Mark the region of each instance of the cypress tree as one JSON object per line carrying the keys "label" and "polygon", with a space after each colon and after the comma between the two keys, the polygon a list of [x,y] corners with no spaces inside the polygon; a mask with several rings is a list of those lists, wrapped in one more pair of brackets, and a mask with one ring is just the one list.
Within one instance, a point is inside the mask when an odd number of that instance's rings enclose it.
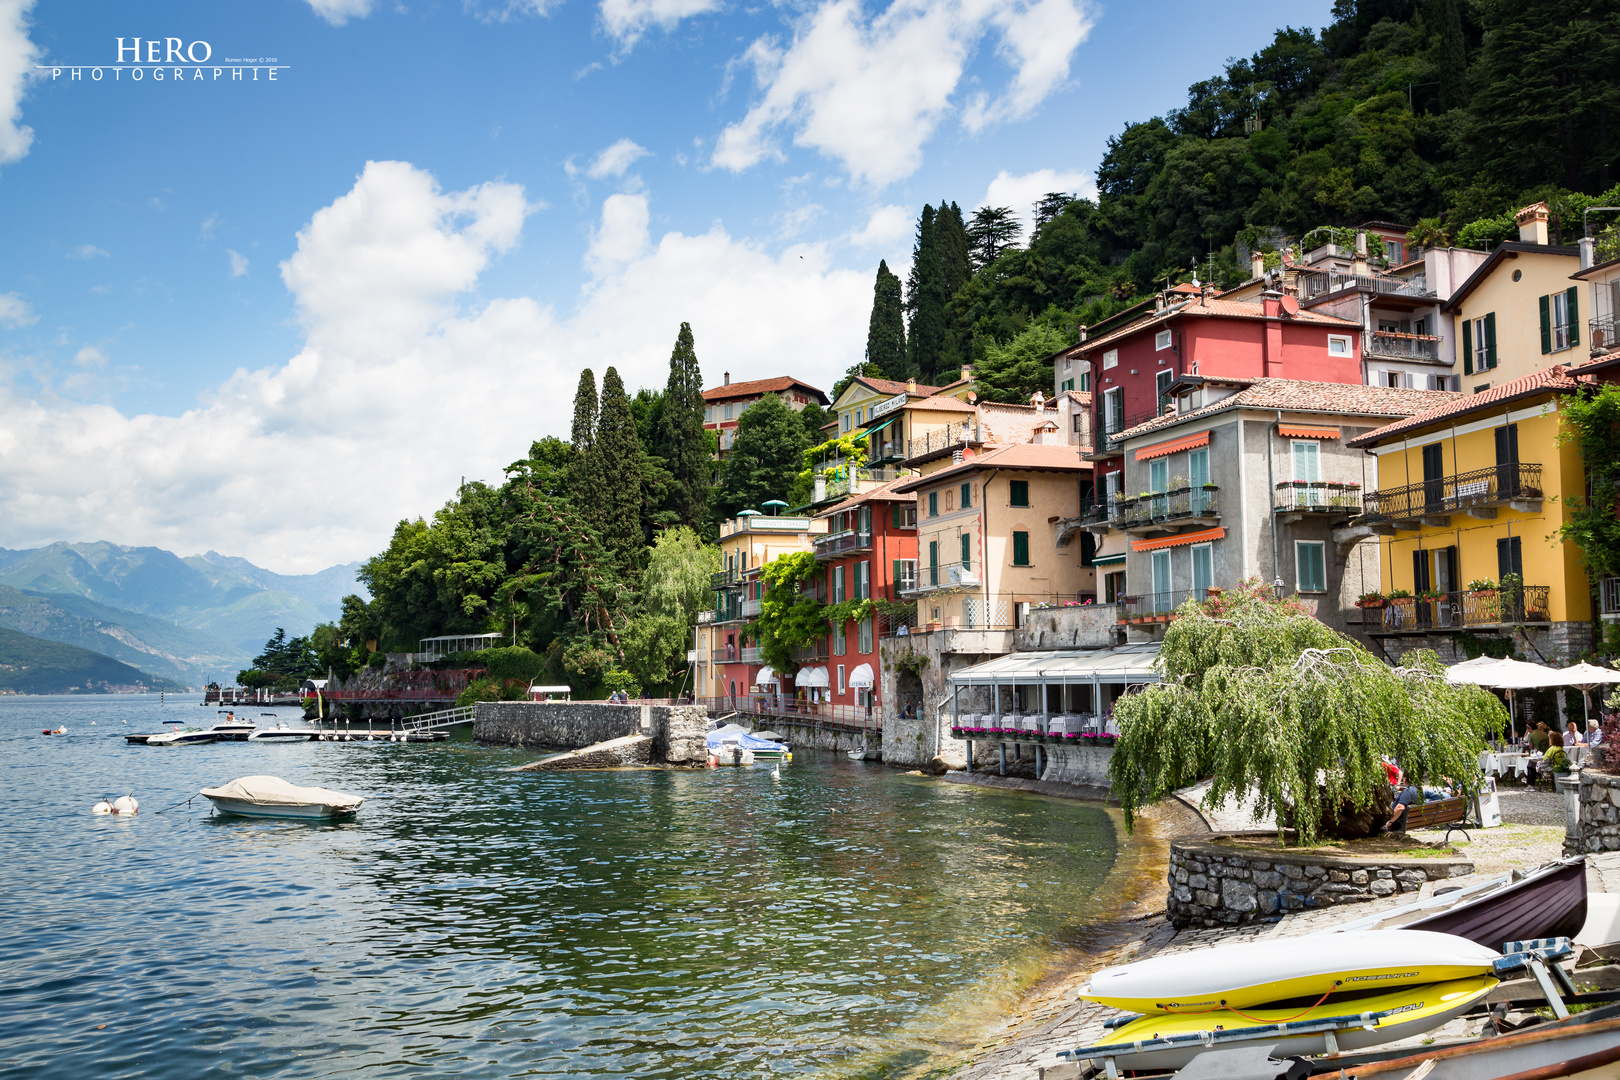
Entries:
{"label": "cypress tree", "polygon": [[1433,61],[1440,85],[1439,101],[1442,111],[1466,104],[1466,52],[1463,27],[1456,0],[1441,0],[1438,16],[1440,38],[1433,57]]}
{"label": "cypress tree", "polygon": [[672,480],[667,507],[677,515],[679,523],[698,528],[706,518],[710,496],[712,465],[709,454],[709,439],[703,428],[704,406],[699,365],[695,356],[694,339],[689,323],[682,322],[672,354],[663,405],[663,440],[667,464]]}
{"label": "cypress tree", "polygon": [[943,204],[935,219],[935,234],[941,269],[939,289],[945,329],[940,359],[936,366],[936,376],[939,383],[954,382],[958,368],[969,359],[969,345],[972,339],[972,327],[951,312],[951,300],[970,280],[972,272],[970,252],[971,246],[959,205],[954,203]]}
{"label": "cypress tree", "polygon": [[901,280],[889,270],[885,261],[881,261],[877,272],[865,355],[866,367],[862,370],[865,374],[889,378],[905,376],[907,368]]}
{"label": "cypress tree", "polygon": [[909,337],[912,372],[925,382],[933,382],[945,345],[945,318],[942,268],[935,227],[936,215],[932,205],[925,205],[919,219],[915,244],[913,264],[908,284],[907,301],[911,316]]}
{"label": "cypress tree", "polygon": [[597,471],[597,456],[594,451],[598,418],[598,400],[594,372],[587,367],[581,373],[576,393],[571,433],[572,457],[568,471],[568,490],[573,503],[592,526],[598,525],[596,510],[592,496],[595,486],[593,473]]}
{"label": "cypress tree", "polygon": [[632,570],[639,566],[644,542],[641,521],[643,486],[640,464],[643,453],[628,395],[615,367],[606,368],[602,382],[598,425],[592,457],[598,464],[591,470],[596,489],[590,493],[597,510],[599,532],[604,546],[616,556],[625,569]]}

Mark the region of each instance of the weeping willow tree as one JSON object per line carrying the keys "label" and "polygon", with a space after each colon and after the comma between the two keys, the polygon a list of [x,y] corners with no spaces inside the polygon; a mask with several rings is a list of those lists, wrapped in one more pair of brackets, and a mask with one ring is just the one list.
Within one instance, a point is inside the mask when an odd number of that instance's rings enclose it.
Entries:
{"label": "weeping willow tree", "polygon": [[1380,755],[1391,755],[1415,782],[1472,777],[1486,735],[1500,730],[1507,717],[1498,699],[1479,687],[1447,684],[1439,659],[1429,650],[1407,654],[1405,666],[1391,667],[1349,638],[1323,625],[1293,601],[1276,599],[1258,582],[1182,607],[1167,630],[1160,653],[1162,681],[1115,704],[1119,735],[1110,766],[1111,779],[1129,825],[1136,811],[1182,787],[1211,778],[1205,807],[1217,807],[1255,790],[1259,815],[1276,814],[1293,825],[1302,843],[1312,843],[1322,834],[1350,835],[1337,828],[1351,810],[1367,813],[1389,789]]}

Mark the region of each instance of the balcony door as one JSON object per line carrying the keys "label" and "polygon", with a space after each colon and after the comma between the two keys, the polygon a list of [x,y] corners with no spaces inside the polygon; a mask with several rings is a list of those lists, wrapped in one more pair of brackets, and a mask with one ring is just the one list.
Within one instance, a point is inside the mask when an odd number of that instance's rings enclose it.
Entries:
{"label": "balcony door", "polygon": [[1191,492],[1191,507],[1195,515],[1203,515],[1208,496],[1203,487],[1210,483],[1209,460],[1209,453],[1206,447],[1189,452],[1189,465]]}
{"label": "balcony door", "polygon": [[1497,471],[1496,482],[1496,495],[1500,498],[1513,498],[1518,494],[1519,484],[1519,453],[1516,424],[1509,424],[1495,429],[1495,450]]}
{"label": "balcony door", "polygon": [[1445,502],[1445,484],[1443,454],[1443,443],[1434,443],[1422,447],[1422,460],[1424,479],[1424,504],[1426,510],[1437,511]]}
{"label": "balcony door", "polygon": [[1213,585],[1212,558],[1212,547],[1209,543],[1192,546],[1191,553],[1193,599],[1200,601],[1205,599],[1209,590]]}
{"label": "balcony door", "polygon": [[1171,602],[1172,585],[1171,570],[1171,553],[1165,549],[1151,552],[1152,585],[1154,594],[1153,607],[1154,612],[1170,610],[1174,606]]}
{"label": "balcony door", "polygon": [[1149,487],[1155,496],[1152,501],[1152,514],[1155,519],[1163,519],[1168,513],[1168,501],[1164,494],[1168,488],[1168,462],[1164,457],[1150,461],[1150,478]]}
{"label": "balcony door", "polygon": [[1296,487],[1295,493],[1296,505],[1318,505],[1321,490],[1320,445],[1312,440],[1294,440],[1291,445],[1292,454],[1293,478],[1296,484],[1304,483],[1304,488]]}

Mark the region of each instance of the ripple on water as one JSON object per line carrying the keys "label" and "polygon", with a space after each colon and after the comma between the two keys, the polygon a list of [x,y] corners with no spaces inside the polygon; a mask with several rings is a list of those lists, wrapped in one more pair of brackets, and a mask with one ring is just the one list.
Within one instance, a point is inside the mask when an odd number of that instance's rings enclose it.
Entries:
{"label": "ripple on water", "polygon": [[[925,1068],[934,1049],[1017,990],[1038,950],[1081,939],[1116,851],[1113,822],[1099,807],[918,780],[825,754],[800,754],[776,784],[760,771],[511,774],[502,768],[534,756],[462,743],[259,746],[224,744],[167,750],[123,745],[122,733],[207,714],[194,706],[135,698],[0,699],[0,803],[11,825],[0,890],[18,901],[0,952],[0,1077],[190,1077],[221,1066],[250,1077],[393,1075],[731,1077],[762,1066],[775,1073],[903,1076]],[[212,818],[196,789],[255,772],[366,794],[360,819],[344,826]],[[144,807],[135,819],[90,816],[96,798],[134,790]],[[71,734],[44,739],[38,730],[61,723]]]}

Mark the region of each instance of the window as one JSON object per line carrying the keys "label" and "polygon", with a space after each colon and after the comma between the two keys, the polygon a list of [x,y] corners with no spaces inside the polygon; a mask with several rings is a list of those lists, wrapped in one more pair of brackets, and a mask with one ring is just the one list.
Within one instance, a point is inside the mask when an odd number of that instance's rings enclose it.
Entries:
{"label": "window", "polygon": [[972,552],[972,534],[962,533],[959,538],[961,566],[965,569],[971,569],[972,562],[971,558]]}
{"label": "window", "polygon": [[1486,371],[1496,366],[1497,360],[1494,311],[1482,317],[1462,320],[1462,347],[1464,362],[1464,374]]}
{"label": "window", "polygon": [[1384,384],[1391,388],[1413,388],[1413,376],[1409,373],[1391,370],[1384,373]]}
{"label": "window", "polygon": [[846,692],[846,676],[845,665],[837,665],[837,687],[840,694]]}
{"label": "window", "polygon": [[1523,572],[1521,542],[1520,537],[1511,537],[1497,539],[1498,575],[1499,581],[1511,574],[1521,577]]}
{"label": "window", "polygon": [[1213,584],[1212,563],[1212,544],[1201,544],[1191,547],[1191,556],[1193,599],[1202,601]]}
{"label": "window", "polygon": [[1112,388],[1103,393],[1103,403],[1104,429],[1106,435],[1115,435],[1124,429],[1124,420],[1122,388]]}
{"label": "window", "polygon": [[938,498],[938,491],[928,492],[928,517],[937,517],[939,513]]}
{"label": "window", "polygon": [[1149,490],[1156,493],[1162,493],[1168,489],[1168,460],[1161,457],[1149,462]]}
{"label": "window", "polygon": [[1013,566],[1026,567],[1030,565],[1029,552],[1029,534],[1025,531],[1014,531],[1012,535],[1013,547]]}
{"label": "window", "polygon": [[1072,391],[1075,387],[1075,380],[1071,378],[1063,381],[1060,385],[1060,391]]}
{"label": "window", "polygon": [[1081,373],[1079,381],[1079,388],[1081,392],[1090,392],[1092,387],[1091,384],[1091,375],[1089,371]]}
{"label": "window", "polygon": [[1156,351],[1160,351],[1171,348],[1173,339],[1172,333],[1169,329],[1165,329],[1158,332],[1155,337],[1155,347]]}
{"label": "window", "polygon": [[1014,507],[1030,507],[1028,481],[1020,480],[1009,481],[1010,505]]}
{"label": "window", "polygon": [[1539,301],[1540,315],[1541,348],[1542,354],[1565,350],[1578,343],[1579,337],[1575,323],[1577,315],[1577,286],[1572,286],[1568,290],[1540,297]]}
{"label": "window", "polygon": [[929,544],[929,586],[938,586],[939,582],[938,566],[939,562],[939,544],[937,540],[931,540]]}
{"label": "window", "polygon": [[1156,377],[1156,392],[1158,397],[1162,399],[1169,391],[1172,382],[1174,378],[1174,371],[1167,369],[1157,372]]}
{"label": "window", "polygon": [[870,562],[864,561],[855,565],[855,599],[870,599]]}
{"label": "window", "polygon": [[1109,350],[1104,353],[1102,364],[1103,369],[1111,369],[1118,365],[1118,350]]}
{"label": "window", "polygon": [[1201,408],[1203,404],[1203,388],[1178,395],[1177,403],[1177,411],[1184,414]]}
{"label": "window", "polygon": [[712,422],[714,410],[712,406],[706,406],[704,416],[705,422]]}
{"label": "window", "polygon": [[1072,369],[1073,360],[1069,357],[1065,357],[1063,364],[1063,370],[1067,372]]}
{"label": "window", "polygon": [[733,405],[728,404],[724,406],[724,419],[729,420],[733,418]]}
{"label": "window", "polygon": [[1175,606],[1172,601],[1171,552],[1165,550],[1155,550],[1151,554],[1152,587],[1154,595],[1154,606],[1156,611],[1172,610]]}
{"label": "window", "polygon": [[833,603],[840,603],[846,599],[845,588],[845,566],[838,566],[833,568]]}
{"label": "window", "polygon": [[972,488],[970,483],[964,483],[960,485],[960,508],[965,509],[971,508],[972,503]]}
{"label": "window", "polygon": [[1395,240],[1384,239],[1384,243],[1386,258],[1391,265],[1400,265],[1405,261],[1403,254],[1403,242]]}
{"label": "window", "polygon": [[840,415],[840,431],[846,433],[851,430],[850,421],[850,417],[848,413],[844,413]]}
{"label": "window", "polygon": [[1325,562],[1325,543],[1320,541],[1295,541],[1297,588],[1299,592],[1325,592],[1327,588]]}
{"label": "window", "polygon": [[[846,624],[841,622],[835,627],[833,637],[833,654],[842,656],[847,654],[847,638],[845,630]],[[842,678],[840,678],[840,687],[842,690]]]}
{"label": "window", "polygon": [[864,654],[872,652],[873,646],[873,627],[871,618],[867,618],[857,623],[858,633],[858,652]]}
{"label": "window", "polygon": [[1327,339],[1328,345],[1328,352],[1330,356],[1340,356],[1347,357],[1352,355],[1351,340],[1349,336],[1343,335],[1329,335]]}
{"label": "window", "polygon": [[1315,440],[1293,440],[1291,445],[1293,469],[1293,480],[1314,483],[1320,482],[1320,446]]}
{"label": "window", "polygon": [[905,592],[915,589],[917,584],[917,571],[918,565],[916,560],[894,560],[892,568],[894,585],[897,592]]}
{"label": "window", "polygon": [[1191,489],[1190,496],[1191,508],[1195,514],[1203,514],[1206,505],[1213,499],[1213,493],[1205,491],[1205,485],[1210,484],[1209,461],[1209,452],[1207,448],[1201,448],[1189,452],[1189,480]]}
{"label": "window", "polygon": [[1460,376],[1429,375],[1427,389],[1437,391],[1460,391]]}

